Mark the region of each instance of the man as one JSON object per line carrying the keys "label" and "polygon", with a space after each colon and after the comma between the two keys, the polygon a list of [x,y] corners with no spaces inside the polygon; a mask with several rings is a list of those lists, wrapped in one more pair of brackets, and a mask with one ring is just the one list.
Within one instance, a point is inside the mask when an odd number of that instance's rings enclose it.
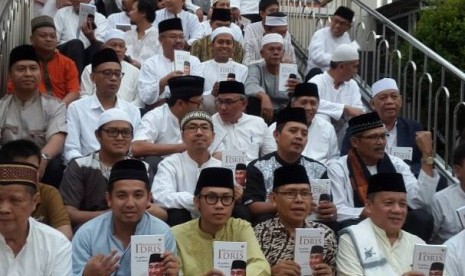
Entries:
{"label": "man", "polygon": [[[209,22],[211,26],[210,32],[200,39],[194,42],[190,50],[191,54],[199,58],[201,62],[204,62],[214,58],[214,54],[213,50],[214,42],[213,34],[215,30],[221,27],[225,27],[229,30],[229,34],[232,38],[231,43],[226,45],[228,48],[228,58],[232,58],[236,62],[241,63],[244,53],[242,44],[236,40],[232,31],[231,24],[231,13],[230,9],[216,8],[212,10],[212,15]],[[218,34],[216,32],[216,37]]]}
{"label": "man", "polygon": [[121,3],[121,11],[119,12],[114,13],[110,14],[107,18],[108,24],[109,29],[116,29],[118,25],[119,26],[130,26],[131,24],[129,16],[129,12],[130,12],[132,8],[133,0],[122,0]]}
{"label": "man", "polygon": [[[335,131],[332,125],[321,117],[315,115],[317,114],[319,103],[319,94],[317,85],[313,83],[301,83],[296,85],[294,93],[291,95],[290,104],[291,107],[299,108],[303,108],[306,114],[308,129],[308,140],[302,155],[313,159],[327,165],[331,159],[338,158],[340,155]],[[268,128],[271,133],[277,128],[275,123]]]}
{"label": "man", "polygon": [[425,244],[422,239],[401,229],[406,219],[407,213],[407,190],[402,174],[396,173],[378,173],[369,178],[366,193],[367,198],[365,207],[370,217],[357,224],[344,229],[340,237],[337,255],[337,275],[345,276],[372,275],[401,275],[405,276],[424,275],[411,271],[414,249],[415,244]]}
{"label": "man", "polygon": [[45,183],[51,184],[58,187],[62,173],[62,169],[60,158],[67,131],[66,114],[66,109],[65,104],[53,97],[39,93],[39,85],[41,81],[41,74],[39,60],[33,46],[27,45],[21,45],[13,49],[10,54],[8,75],[15,89],[12,94],[4,96],[0,101],[0,110],[2,110],[0,117],[0,146],[10,141],[20,139],[27,139],[32,141],[38,145],[41,149],[41,161],[39,169],[39,180]]}
{"label": "man", "polygon": [[211,156],[208,150],[215,136],[211,117],[206,113],[202,111],[194,111],[187,114],[182,120],[180,124],[182,134],[182,141],[186,148],[184,152],[170,155],[160,162],[159,166],[152,185],[152,191],[156,203],[167,210],[168,214],[168,224],[172,226],[188,221],[193,217],[199,217],[193,205],[194,191],[195,189],[194,184],[197,179],[201,169],[208,167],[221,166],[221,161]]}
{"label": "man", "polygon": [[322,28],[314,33],[309,43],[308,50],[307,73],[314,68],[318,68],[326,72],[329,68],[332,54],[337,47],[343,44],[347,44],[351,43],[349,35],[347,32],[352,25],[354,14],[352,10],[344,6],[340,6],[336,11],[332,17],[330,26]]}
{"label": "man", "polygon": [[322,246],[316,245],[314,247],[313,245],[310,252],[309,261],[309,265],[312,270],[313,271],[317,270],[319,264],[323,263],[324,257],[324,249]]}
{"label": "man", "polygon": [[332,55],[330,65],[330,69],[322,74],[317,75],[310,79],[310,82],[317,84],[320,98],[320,103],[317,116],[321,116],[332,123],[336,131],[339,145],[341,144],[347,127],[345,122],[351,118],[360,115],[364,113],[364,107],[361,98],[360,90],[358,85],[352,78],[358,73],[359,59],[359,55],[358,51],[353,45],[343,44],[336,48]]}
{"label": "man", "polygon": [[[77,69],[75,63],[70,59],[62,54],[56,49],[57,45],[56,31],[54,22],[52,17],[43,15],[35,18],[31,20],[31,35],[30,37],[31,45],[35,48],[41,69],[42,81],[40,82],[39,91],[44,94],[56,97],[68,105],[73,101],[79,98],[79,78]],[[12,83],[9,81],[9,92],[13,91]]]}
{"label": "man", "polygon": [[[273,33],[280,34],[284,39],[284,54],[282,60],[283,63],[295,63],[297,62],[294,49],[292,45],[286,38],[288,28],[287,15],[281,12],[272,12],[274,13],[269,13],[266,17],[264,28],[264,34],[268,34]],[[261,58],[260,52],[263,35],[259,37],[250,38],[250,40],[246,40],[245,45],[243,64],[250,64],[258,62]]]}
{"label": "man", "polygon": [[241,260],[234,260],[231,265],[231,271],[230,276],[246,276],[246,268],[247,264],[245,261]]}
{"label": "man", "polygon": [[[139,108],[145,107],[140,99],[137,92],[137,87],[139,75],[139,70],[134,66],[124,60],[126,51],[125,34],[123,31],[116,29],[111,29],[105,36],[103,48],[109,48],[115,51],[121,64],[121,69],[124,74],[118,91],[117,96]],[[92,69],[92,65],[90,64],[85,67],[81,77],[81,96],[90,96],[95,94],[96,86],[92,81],[91,77]]]}
{"label": "man", "polygon": [[221,81],[219,84],[218,95],[215,100],[218,112],[212,116],[212,118],[216,133],[212,148],[214,154],[220,158],[223,151],[245,151],[247,163],[274,151],[275,142],[272,136],[268,131],[267,125],[262,118],[244,113],[247,105],[247,99],[245,95],[244,85],[240,82],[236,81]]}
{"label": "man", "polygon": [[[182,25],[182,29],[184,33],[184,38],[187,44],[191,46],[194,41],[203,37],[202,29],[198,18],[194,14],[184,11],[183,7],[185,0],[170,0],[164,1],[165,5],[165,8],[156,11],[156,16],[155,20],[154,25],[157,25],[161,22],[168,19],[176,18],[180,18]],[[161,33],[160,29],[158,33]]]}
{"label": "man", "polygon": [[158,254],[151,254],[149,259],[148,268],[148,276],[163,276],[163,260],[162,255],[157,253]]}
{"label": "man", "polygon": [[[73,235],[70,220],[64,206],[62,198],[58,190],[53,186],[37,182],[37,189],[39,195],[37,205],[31,216],[36,220],[52,227],[64,234],[70,241]],[[28,163],[33,165],[39,167],[41,160],[40,148],[35,144],[32,141],[19,139],[4,144],[0,149],[0,162],[19,162]]]}
{"label": "man", "polygon": [[[278,116],[276,129],[273,134],[277,145],[277,151],[266,155],[248,164],[247,171],[247,185],[245,191],[243,200],[244,204],[249,206],[249,210],[255,218],[255,222],[261,222],[274,216],[276,212],[276,207],[270,202],[269,197],[273,188],[274,170],[285,165],[295,164],[299,164],[304,166],[306,170],[309,180],[327,178],[325,166],[315,160],[302,156],[301,154],[307,142],[307,136],[308,130],[305,112],[302,108],[288,108],[280,112]],[[329,202],[324,206],[319,206],[319,218],[328,222],[335,220],[336,209],[333,204]]]}
{"label": "man", "polygon": [[[169,80],[174,77],[184,76],[184,72],[175,70],[175,61],[174,50],[184,50],[184,41],[183,26],[180,18],[173,18],[162,21],[158,24],[159,40],[162,47],[162,53],[154,56],[144,62],[140,72],[138,88],[140,97],[146,105],[158,106],[164,103],[164,99],[169,96],[170,91],[167,85]],[[190,68],[190,75],[201,76],[201,70],[200,61],[195,57],[191,55],[189,58]]]}
{"label": "man", "polygon": [[37,221],[30,217],[40,199],[37,190],[37,167],[29,163],[3,162],[0,166],[0,243],[1,249],[0,254],[0,275],[51,275],[55,276],[62,275],[71,275],[71,243],[62,233],[48,226]]}
{"label": "man", "polygon": [[[305,167],[301,165],[285,165],[274,170],[273,189],[269,197],[271,204],[276,208],[277,216],[263,222],[254,227],[255,234],[259,240],[262,250],[271,266],[272,271],[272,275],[288,275],[292,276],[307,275],[302,273],[301,267],[294,261],[295,239],[296,228],[318,228],[324,230],[324,253],[321,246],[321,255],[324,256],[319,263],[312,267],[313,275],[333,275],[332,273],[335,268],[336,240],[334,232],[326,226],[320,223],[307,220],[305,219],[312,211],[312,199],[309,179]],[[312,246],[312,251],[317,246]]]}
{"label": "man", "polygon": [[463,230],[448,240],[444,243],[447,247],[446,257],[445,262],[445,269],[446,275],[464,275],[465,271],[465,262],[463,262],[463,258],[465,250],[465,230]]}
{"label": "man", "polygon": [[236,184],[240,185],[244,190],[246,186],[246,165],[243,163],[237,163],[235,169],[235,184]]}
{"label": "man", "polygon": [[431,264],[429,272],[429,276],[443,276],[444,267],[444,263],[440,262],[435,262]]}
{"label": "man", "polygon": [[167,81],[171,91],[170,95],[165,104],[150,111],[144,115],[140,124],[136,131],[131,149],[132,156],[139,157],[145,156],[148,163],[152,164],[152,169],[155,169],[162,156],[166,156],[175,153],[183,152],[187,147],[181,140],[181,132],[180,121],[190,112],[199,109],[202,103],[202,95],[204,88],[204,78],[195,76],[181,76],[171,78]]}
{"label": "man", "polygon": [[372,112],[352,118],[349,122],[349,130],[352,147],[348,154],[330,162],[328,166],[328,174],[331,181],[331,191],[338,210],[338,220],[365,218],[369,214],[367,208],[363,208],[366,202],[366,190],[368,186],[368,180],[371,175],[384,172],[399,173],[403,176],[407,191],[407,203],[412,210],[409,214],[405,230],[412,231],[425,240],[429,240],[433,224],[429,214],[424,213],[430,206],[440,177],[433,167],[433,151],[431,133],[426,131],[417,132],[416,139],[423,157],[422,169],[417,180],[406,163],[399,158],[385,154],[386,132],[384,126],[376,112]]}
{"label": "man", "polygon": [[174,234],[176,238],[178,252],[182,265],[183,275],[188,276],[208,275],[212,276],[217,275],[223,275],[222,273],[212,269],[213,265],[213,241],[247,242],[247,275],[261,276],[262,275],[270,275],[270,268],[265,258],[255,237],[250,223],[243,220],[231,218],[234,205],[234,182],[231,169],[211,167],[201,170],[194,193],[193,199],[195,207],[200,213],[200,218],[194,219],[190,221],[172,228]]}
{"label": "man", "polygon": [[99,117],[105,110],[113,108],[118,108],[126,112],[130,119],[132,126],[138,126],[140,119],[140,112],[138,108],[131,104],[121,99],[116,95],[119,89],[123,75],[121,64],[117,54],[112,49],[106,48],[96,54],[92,61],[92,69],[91,78],[96,87],[96,91],[94,95],[75,101],[69,106],[67,111],[68,135],[65,143],[64,154],[65,162],[68,163],[75,158],[87,155],[99,149],[100,145],[97,140],[95,134]]}
{"label": "man", "polygon": [[265,121],[269,123],[273,122],[277,113],[287,105],[289,98],[287,92],[293,91],[297,83],[301,82],[300,78],[288,78],[287,85],[287,91],[278,91],[279,68],[283,55],[283,45],[284,41],[281,35],[272,33],[264,36],[261,43],[261,55],[265,61],[255,64],[249,65],[249,70],[247,79],[245,83],[245,90],[249,97],[249,101],[254,101],[253,104],[258,105],[257,100],[260,102],[260,107],[255,107],[247,113],[260,115]]}
{"label": "man", "polygon": [[178,275],[179,265],[176,254],[175,240],[168,226],[162,221],[145,212],[151,201],[150,185],[145,165],[139,160],[128,159],[119,161],[112,167],[108,184],[108,189],[105,196],[111,211],[101,215],[86,223],[77,231],[73,240],[73,275],[130,275],[131,267],[131,246],[130,241],[132,235],[164,235],[165,251],[162,256],[163,260],[163,272],[168,276]]}

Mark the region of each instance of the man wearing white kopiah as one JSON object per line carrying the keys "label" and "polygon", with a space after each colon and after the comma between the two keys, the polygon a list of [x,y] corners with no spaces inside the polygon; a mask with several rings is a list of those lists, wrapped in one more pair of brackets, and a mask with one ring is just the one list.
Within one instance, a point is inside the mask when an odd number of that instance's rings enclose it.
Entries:
{"label": "man wearing white kopiah", "polygon": [[339,144],[341,144],[347,126],[346,121],[351,118],[360,115],[364,113],[364,109],[358,84],[352,78],[358,73],[359,59],[359,53],[355,46],[351,44],[343,44],[336,48],[332,55],[330,65],[330,69],[322,74],[317,75],[308,81],[317,84],[320,98],[320,104],[318,110],[318,115],[332,122],[337,134]]}
{"label": "man wearing white kopiah", "polygon": [[407,213],[407,193],[402,174],[395,173],[381,173],[371,176],[368,181],[367,198],[365,208],[370,212],[370,217],[355,225],[348,227],[341,231],[336,261],[337,275],[342,276],[371,276],[388,275],[419,276],[424,274],[411,271],[414,252],[414,245],[426,243],[421,239],[401,229],[406,219]]}

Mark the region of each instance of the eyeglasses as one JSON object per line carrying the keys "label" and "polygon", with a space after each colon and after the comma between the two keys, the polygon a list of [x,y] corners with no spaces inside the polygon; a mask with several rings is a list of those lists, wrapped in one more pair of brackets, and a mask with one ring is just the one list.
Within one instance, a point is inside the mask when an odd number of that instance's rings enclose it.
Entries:
{"label": "eyeglasses", "polygon": [[384,140],[386,140],[387,137],[389,137],[389,133],[385,132],[387,133],[379,134],[375,134],[369,135],[363,136],[365,135],[358,136],[361,138],[373,141]]}
{"label": "eyeglasses", "polygon": [[215,104],[218,106],[220,106],[224,104],[225,105],[228,107],[237,102],[241,101],[243,99],[241,98],[235,100],[229,99],[223,99],[225,100],[218,98],[215,100]]}
{"label": "eyeglasses", "polygon": [[191,123],[192,124],[188,124],[184,127],[183,131],[191,133],[196,133],[199,128],[201,132],[204,133],[211,132],[212,130],[211,126],[208,124],[201,124],[199,125]]}
{"label": "eyeglasses", "polygon": [[116,138],[117,137],[121,134],[122,137],[125,138],[132,138],[133,132],[131,129],[123,129],[111,128],[103,129],[102,127],[102,131],[103,131],[110,137]]}
{"label": "eyeglasses", "polygon": [[303,191],[292,190],[288,191],[276,191],[275,193],[282,195],[286,198],[290,200],[292,200],[296,199],[298,195],[300,195],[302,199],[307,199],[312,197],[312,193],[309,191]]}
{"label": "eyeglasses", "polygon": [[203,99],[202,99],[198,101],[186,100],[186,102],[197,105],[197,109],[199,108],[203,101]]}
{"label": "eyeglasses", "polygon": [[124,73],[119,71],[103,70],[101,71],[94,71],[94,73],[100,73],[104,76],[102,77],[109,79],[113,77],[113,76],[117,78],[117,79],[121,79],[124,75]]}
{"label": "eyeglasses", "polygon": [[220,200],[223,206],[230,206],[234,201],[234,196],[230,195],[219,196],[215,194],[206,194],[204,195],[199,195],[199,197],[204,197],[207,204],[212,205],[213,205],[217,204],[218,200]]}

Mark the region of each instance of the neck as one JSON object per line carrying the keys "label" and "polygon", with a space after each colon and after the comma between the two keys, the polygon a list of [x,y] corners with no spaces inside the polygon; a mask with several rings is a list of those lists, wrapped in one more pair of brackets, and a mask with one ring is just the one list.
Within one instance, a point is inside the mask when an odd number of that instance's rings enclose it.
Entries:
{"label": "neck", "polygon": [[39,56],[41,60],[46,61],[50,60],[52,58],[55,51],[54,50],[50,51],[42,50],[36,48],[36,52],[38,56]]}
{"label": "neck", "polygon": [[377,164],[379,160],[371,158],[364,157],[359,155],[361,159],[366,166],[373,166],[377,165]]}
{"label": "neck", "polygon": [[117,162],[124,159],[125,157],[126,156],[118,155],[113,155],[110,153],[103,151],[99,151],[99,159],[101,163],[108,167],[111,167]]}
{"label": "neck", "polygon": [[96,93],[99,101],[104,109],[105,110],[115,107],[117,98],[116,97],[114,94],[110,95],[105,95],[102,93]]}
{"label": "neck", "polygon": [[291,222],[284,220],[280,217],[279,220],[281,223],[285,228],[289,234],[293,237],[295,236],[295,229],[298,228],[304,228],[304,221],[296,222]]}
{"label": "neck", "polygon": [[27,225],[24,227],[25,231],[14,231],[10,233],[1,233],[3,236],[7,245],[10,247],[13,252],[15,257],[19,253],[26,243],[28,234],[29,232],[29,221],[27,221]]}
{"label": "neck", "polygon": [[386,235],[389,240],[389,241],[391,245],[391,246],[398,240],[399,236],[399,232],[395,233],[387,233],[386,231]]}
{"label": "neck", "polygon": [[195,161],[198,165],[200,167],[210,159],[210,155],[208,151],[209,150],[197,150],[187,149],[187,152],[190,158]]}
{"label": "neck", "polygon": [[137,225],[138,224],[132,224],[122,223],[114,220],[113,222],[114,232],[115,237],[117,237],[122,243],[124,248],[125,248],[129,245],[131,236],[134,235]]}
{"label": "neck", "polygon": [[382,120],[385,125],[386,129],[390,131],[391,130],[394,128],[396,122],[396,118],[390,118],[386,119],[382,119]]}
{"label": "neck", "polygon": [[297,162],[301,157],[301,154],[290,153],[284,152],[278,148],[277,153],[280,158],[284,161],[289,164],[293,164]]}
{"label": "neck", "polygon": [[340,88],[339,87],[344,81],[340,79],[337,73],[334,69],[330,69],[329,68],[328,73],[334,80],[334,88],[336,89]]}
{"label": "neck", "polygon": [[266,67],[267,71],[273,75],[278,75],[279,73],[279,65],[270,65],[266,63]]}
{"label": "neck", "polygon": [[171,10],[166,10],[169,12],[176,15],[180,13],[182,10],[182,6],[178,8],[174,8]]}
{"label": "neck", "polygon": [[14,95],[20,100],[23,104],[31,99],[35,96],[37,91],[35,90],[33,91],[26,91],[18,92],[20,91],[15,91]]}
{"label": "neck", "polygon": [[166,58],[170,60],[170,61],[174,61],[174,49],[168,49],[170,50],[166,49],[166,51],[163,47],[163,54],[165,57]]}
{"label": "neck", "polygon": [[215,237],[216,233],[221,230],[224,226],[225,225],[219,225],[221,226],[215,225],[213,225],[205,223],[205,221],[200,218],[199,221],[199,227],[202,231],[211,235],[214,237]]}
{"label": "neck", "polygon": [[136,29],[138,34],[140,35],[140,34],[144,35],[146,30],[150,28],[153,25],[149,22],[144,20],[145,21],[143,21],[138,24],[137,23],[137,27]]}
{"label": "neck", "polygon": [[227,63],[229,60],[229,58],[227,57],[220,58],[214,57],[215,62],[220,63]]}

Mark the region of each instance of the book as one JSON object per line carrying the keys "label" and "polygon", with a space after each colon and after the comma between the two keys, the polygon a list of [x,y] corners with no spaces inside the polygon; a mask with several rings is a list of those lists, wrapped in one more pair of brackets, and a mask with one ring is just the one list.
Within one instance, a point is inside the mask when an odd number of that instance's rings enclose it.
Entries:
{"label": "book", "polygon": [[174,50],[174,52],[175,60],[174,58],[175,71],[180,71],[184,73],[184,75],[190,75],[190,52],[181,50]]}
{"label": "book", "polygon": [[149,267],[151,271],[155,271],[163,268],[161,264],[161,254],[165,252],[165,248],[164,235],[132,235],[131,238],[131,275],[137,276],[142,275],[148,275]]}
{"label": "book", "polygon": [[332,201],[331,192],[331,183],[330,179],[311,179],[311,184],[312,200],[314,204],[312,207],[312,212],[309,218],[311,220],[317,220],[317,211],[318,211],[317,207],[319,202],[323,200],[327,200]]}
{"label": "book", "polygon": [[246,151],[232,150],[224,150],[226,151],[222,151],[221,157],[222,167],[230,169],[234,172],[237,164],[240,163],[246,164],[247,160]]}
{"label": "book", "polygon": [[235,69],[234,64],[233,64],[229,62],[225,63],[219,63],[218,66],[219,73],[220,77],[218,81],[226,81],[228,77],[229,74],[235,74]]}
{"label": "book", "polygon": [[279,67],[279,74],[278,87],[278,91],[282,92],[286,92],[287,90],[287,82],[291,74],[292,75],[297,76],[297,66],[298,65],[294,64],[281,63]]}
{"label": "book", "polygon": [[456,211],[459,218],[459,220],[461,224],[462,228],[464,228],[465,230],[465,206],[461,206],[463,207],[458,208]]}
{"label": "book", "polygon": [[294,261],[300,265],[301,269],[301,276],[308,276],[312,275],[313,269],[316,264],[323,263],[324,259],[324,236],[325,230],[318,228],[296,228],[295,245],[294,257]]}
{"label": "book", "polygon": [[115,25],[116,29],[117,29],[121,30],[125,32],[131,30],[131,24],[120,23],[116,23],[116,27]]}
{"label": "book", "polygon": [[444,269],[444,265],[447,248],[445,245],[416,244],[415,243],[413,261],[413,265],[412,270],[417,272],[421,272],[425,275],[430,275],[430,271],[438,271],[436,270],[443,271]]}
{"label": "book", "polygon": [[95,26],[95,17],[96,9],[95,5],[90,4],[80,3],[79,10],[79,26],[82,26],[88,21]]}
{"label": "book", "polygon": [[413,150],[412,147],[392,147],[390,150],[389,154],[390,154],[404,160],[412,161],[413,154]]}
{"label": "book", "polygon": [[214,269],[220,270],[226,275],[232,275],[231,271],[234,270],[237,274],[237,272],[241,271],[245,274],[246,267],[247,263],[247,242],[234,242],[218,241],[214,241],[213,249],[214,251],[214,256],[213,265]]}

